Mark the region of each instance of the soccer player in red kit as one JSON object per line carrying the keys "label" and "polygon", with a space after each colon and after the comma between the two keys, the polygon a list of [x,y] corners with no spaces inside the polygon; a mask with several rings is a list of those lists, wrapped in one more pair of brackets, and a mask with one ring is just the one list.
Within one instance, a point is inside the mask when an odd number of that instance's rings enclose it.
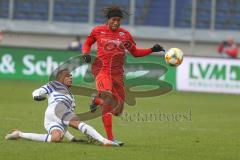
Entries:
{"label": "soccer player in red kit", "polygon": [[[94,98],[93,103],[90,107],[101,105],[103,108],[102,120],[109,140],[114,140],[112,129],[112,114],[116,115],[120,115],[123,110],[125,97],[124,84],[123,82],[124,78],[124,71],[123,67],[126,54],[129,52],[135,57],[140,57],[148,55],[153,52],[166,51],[159,44],[155,44],[152,48],[137,48],[135,43],[130,33],[126,30],[120,27],[121,21],[128,13],[117,6],[106,7],[103,11],[107,19],[107,23],[103,25],[96,26],[91,32],[86,39],[82,49],[83,55],[83,60],[87,63],[91,62],[90,50],[92,45],[97,41],[97,59],[93,62],[92,67],[92,71],[96,79],[96,87],[98,91],[98,95]],[[104,103],[100,100],[106,101],[113,100],[114,103]],[[119,142],[120,145],[124,144]]]}

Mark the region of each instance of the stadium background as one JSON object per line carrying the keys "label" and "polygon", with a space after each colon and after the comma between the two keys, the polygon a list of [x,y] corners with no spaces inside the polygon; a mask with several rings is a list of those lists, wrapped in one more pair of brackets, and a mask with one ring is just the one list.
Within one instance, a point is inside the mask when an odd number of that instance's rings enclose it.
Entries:
{"label": "stadium background", "polygon": [[[43,132],[42,123],[44,110],[43,103],[37,104],[30,99],[32,90],[47,81],[50,72],[45,68],[44,72],[38,71],[28,75],[24,74],[24,56],[34,56],[34,64],[44,63],[43,68],[49,65],[49,58],[58,63],[76,55],[80,52],[66,51],[67,46],[76,36],[80,36],[82,42],[94,26],[105,22],[101,14],[101,8],[110,4],[117,4],[128,10],[132,15],[124,21],[123,27],[127,28],[132,33],[139,47],[149,47],[158,42],[167,49],[174,47],[181,48],[186,56],[182,65],[178,69],[170,68],[164,79],[172,84],[178,90],[183,90],[188,92],[174,91],[166,95],[151,98],[139,99],[136,107],[131,108],[127,106],[125,111],[130,117],[115,118],[115,129],[119,138],[126,142],[126,147],[121,150],[111,149],[104,149],[90,145],[74,144],[54,144],[47,146],[39,143],[20,141],[22,142],[0,142],[1,150],[0,155],[6,159],[30,159],[35,156],[34,152],[38,151],[39,159],[58,158],[68,158],[68,153],[79,152],[83,159],[119,159],[142,159],[146,158],[157,159],[239,159],[239,129],[235,126],[239,125],[239,114],[240,74],[239,59],[234,60],[220,58],[216,51],[217,45],[231,35],[238,43],[240,39],[240,17],[240,0],[110,0],[4,0],[0,0],[0,28],[3,38],[0,44],[0,66],[1,92],[0,112],[1,120],[0,124],[2,137],[13,128],[19,127],[29,131]],[[166,115],[189,114],[191,110],[191,119],[165,119],[154,122],[143,116],[151,113],[160,112]],[[89,97],[77,97],[80,107],[79,112],[88,110]],[[162,60],[162,57],[142,58],[134,61],[144,62],[153,60],[167,66]],[[100,120],[96,119],[89,122],[104,134]],[[14,71],[5,63],[9,60],[6,56],[10,55],[15,65]],[[56,151],[63,146],[66,150],[60,154]],[[140,112],[141,114],[140,123],[136,117]],[[118,156],[123,150],[127,155]],[[186,85],[178,87],[178,83]],[[201,93],[194,93],[188,91],[196,91]],[[48,152],[44,155],[46,147]],[[31,148],[31,144],[37,147]]]}
{"label": "stadium background", "polygon": [[[222,0],[199,0],[196,6],[196,22],[193,26],[193,32],[191,28],[192,23],[192,0],[166,0],[168,1],[160,0],[156,1],[136,0],[111,1],[105,0],[71,0],[67,1],[63,0],[39,0],[33,1],[29,0],[0,0],[0,8],[1,28],[5,33],[5,37],[1,45],[53,48],[65,49],[68,42],[72,40],[73,36],[80,35],[83,39],[89,32],[93,26],[100,23],[104,23],[104,18],[101,13],[101,8],[107,5],[116,3],[133,13],[124,23],[135,38],[139,46],[147,47],[156,42],[160,42],[167,48],[177,46],[183,50],[186,55],[217,56],[216,51],[216,44],[225,39],[230,35],[239,41],[239,36],[235,33],[239,28],[240,24],[238,7],[239,3],[237,0],[228,1]],[[196,42],[193,54],[190,49],[190,43],[193,38]]]}

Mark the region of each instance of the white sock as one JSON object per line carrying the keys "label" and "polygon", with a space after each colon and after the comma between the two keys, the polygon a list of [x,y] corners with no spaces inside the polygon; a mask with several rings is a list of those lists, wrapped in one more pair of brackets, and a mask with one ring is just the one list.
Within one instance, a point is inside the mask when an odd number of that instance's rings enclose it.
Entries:
{"label": "white sock", "polygon": [[20,132],[19,135],[20,137],[26,139],[35,141],[50,142],[51,142],[51,135],[47,134],[42,134],[30,133],[26,133]]}
{"label": "white sock", "polygon": [[64,135],[70,142],[74,137],[69,131],[66,131]]}
{"label": "white sock", "polygon": [[86,134],[99,141],[102,142],[106,139],[101,135],[92,127],[83,122],[82,122],[78,125],[78,128],[82,133]]}

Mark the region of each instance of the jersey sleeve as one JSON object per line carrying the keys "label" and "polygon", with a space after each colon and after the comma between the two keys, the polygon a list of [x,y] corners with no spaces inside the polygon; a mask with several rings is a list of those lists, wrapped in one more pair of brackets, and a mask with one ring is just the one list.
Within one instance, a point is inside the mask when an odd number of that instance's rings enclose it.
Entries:
{"label": "jersey sleeve", "polygon": [[96,42],[96,36],[97,32],[95,27],[87,37],[83,45],[82,49],[82,53],[85,54],[89,54],[90,50],[91,50],[91,46]]}
{"label": "jersey sleeve", "polygon": [[51,87],[49,86],[49,82],[48,84],[44,85],[37,89],[33,91],[32,95],[33,97],[38,96],[42,96],[48,94],[49,94],[53,91]]}
{"label": "jersey sleeve", "polygon": [[152,52],[151,48],[137,48],[136,44],[132,37],[130,33],[128,33],[128,37],[129,37],[127,41],[126,41],[124,45],[127,50],[135,57],[141,57],[151,54]]}

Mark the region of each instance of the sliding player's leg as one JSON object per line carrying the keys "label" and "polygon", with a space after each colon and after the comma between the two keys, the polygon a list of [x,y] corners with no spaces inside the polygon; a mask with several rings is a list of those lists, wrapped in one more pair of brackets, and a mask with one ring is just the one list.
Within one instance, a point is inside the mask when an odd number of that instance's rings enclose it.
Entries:
{"label": "sliding player's leg", "polygon": [[[67,127],[60,123],[56,121],[52,121],[51,119],[45,117],[45,121],[44,124],[45,128],[48,132],[48,136],[49,136],[47,141],[50,142],[61,142],[63,139],[63,137],[67,129]],[[56,119],[55,115],[52,115],[53,119],[55,117]]]}
{"label": "sliding player's leg", "polygon": [[57,129],[53,130],[52,131],[50,134],[45,134],[29,133],[22,132],[19,130],[15,130],[11,133],[6,135],[5,139],[8,140],[16,140],[20,138],[21,138],[34,141],[51,142],[59,142],[61,141],[63,136],[63,132]]}
{"label": "sliding player's leg", "polygon": [[45,112],[44,126],[45,128],[48,132],[48,134],[47,134],[27,133],[16,130],[11,133],[7,135],[6,135],[5,139],[11,140],[13,139],[17,139],[21,138],[29,140],[47,142],[60,142],[62,139],[65,132],[65,128],[62,124],[61,126],[61,122],[55,113],[56,113],[55,108],[61,108],[61,104],[57,104],[59,105],[55,105],[48,107],[46,111]]}
{"label": "sliding player's leg", "polygon": [[[80,131],[85,134],[89,135],[90,136],[94,139],[100,142],[104,145],[108,145],[119,146],[118,144],[111,141],[105,138],[100,134],[92,127],[85,123],[80,121],[79,120],[77,117],[75,117],[71,119],[68,123],[69,126],[74,128]],[[65,121],[64,121],[65,123],[67,122]]]}
{"label": "sliding player's leg", "polygon": [[50,141],[51,138],[52,137],[47,134],[42,134],[32,133],[28,133],[20,132],[22,131],[15,129],[17,130],[15,130],[11,133],[7,134],[5,137],[6,140],[16,140],[20,138],[27,139],[27,140],[40,141],[47,142],[45,141]]}
{"label": "sliding player's leg", "polygon": [[[104,138],[93,128],[85,123],[80,121],[76,114],[73,112],[68,110],[68,108],[61,102],[57,104],[56,107],[49,107],[45,114],[45,121],[46,127],[51,134],[51,130],[55,128],[56,129],[62,130],[64,134],[67,130],[67,126],[69,126],[81,131],[83,133],[88,135],[97,140],[105,145],[118,145]],[[46,124],[48,124],[47,122],[49,121],[53,121],[61,125],[52,125],[51,127]],[[55,114],[50,117],[50,113],[54,110]]]}

